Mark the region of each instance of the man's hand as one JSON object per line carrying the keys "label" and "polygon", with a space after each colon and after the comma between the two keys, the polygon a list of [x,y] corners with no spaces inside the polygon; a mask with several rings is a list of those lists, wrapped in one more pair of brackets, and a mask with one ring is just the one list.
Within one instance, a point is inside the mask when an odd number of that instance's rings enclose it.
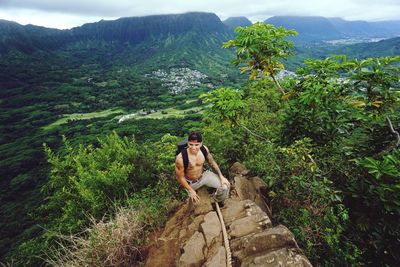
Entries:
{"label": "man's hand", "polygon": [[221,178],[220,176],[221,181],[221,185],[222,187],[225,183],[229,189],[231,186],[230,182],[223,176]]}
{"label": "man's hand", "polygon": [[192,190],[188,190],[189,198],[195,203],[196,203],[200,201],[200,198],[197,194],[195,190],[191,189]]}

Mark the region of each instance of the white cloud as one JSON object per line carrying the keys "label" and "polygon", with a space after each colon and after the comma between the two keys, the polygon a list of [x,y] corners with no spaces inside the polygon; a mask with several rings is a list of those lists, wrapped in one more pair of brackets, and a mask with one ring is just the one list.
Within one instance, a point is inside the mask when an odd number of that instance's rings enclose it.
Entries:
{"label": "white cloud", "polygon": [[102,19],[114,19],[119,17],[138,16],[161,14],[181,13],[191,11],[203,11],[215,13],[223,19],[233,16],[245,16],[254,21],[259,21],[275,15],[292,15],[338,17],[353,20],[359,19],[366,20],[400,20],[400,0],[394,0],[345,0],[272,0],[268,1],[252,0],[245,1],[241,0],[149,0],[144,1],[132,0],[55,0],[0,0],[0,18],[9,20],[13,20],[23,24],[29,23],[39,25],[66,28],[80,25],[86,22],[93,22]]}
{"label": "white cloud", "polygon": [[[93,16],[82,16],[70,14],[66,14],[57,12],[45,12],[36,10],[24,9],[13,9],[13,13],[8,11],[0,10],[0,18],[3,19],[17,22],[24,25],[28,24],[32,24],[40,26],[62,29],[68,29],[73,27],[80,26],[86,23],[99,21],[106,18]],[[112,18],[107,19],[116,19],[117,17]]]}

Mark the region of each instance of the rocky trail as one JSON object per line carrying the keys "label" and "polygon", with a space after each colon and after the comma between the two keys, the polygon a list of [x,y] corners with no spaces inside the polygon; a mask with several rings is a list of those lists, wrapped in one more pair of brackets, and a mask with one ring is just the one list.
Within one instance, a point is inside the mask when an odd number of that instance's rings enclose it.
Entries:
{"label": "rocky trail", "polygon": [[266,185],[259,177],[250,177],[248,172],[240,163],[235,163],[230,170],[230,175],[232,183],[230,198],[225,201],[224,207],[220,208],[229,241],[229,248],[224,247],[223,227],[218,216],[216,204],[212,202],[209,194],[205,188],[201,188],[198,192],[201,200],[199,204],[194,205],[188,201],[180,206],[167,222],[162,234],[154,240],[154,244],[150,247],[144,265],[149,267],[160,266],[164,267],[175,266],[188,266],[192,267],[203,266],[211,267],[246,266],[258,267],[281,266],[311,266],[310,262],[302,253],[289,229],[282,225],[273,226],[270,219],[271,214],[261,194],[266,189]]}

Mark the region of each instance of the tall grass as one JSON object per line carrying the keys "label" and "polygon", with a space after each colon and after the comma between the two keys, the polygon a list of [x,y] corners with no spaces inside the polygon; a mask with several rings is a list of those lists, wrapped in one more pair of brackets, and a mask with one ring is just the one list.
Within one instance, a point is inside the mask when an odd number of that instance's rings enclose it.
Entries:
{"label": "tall grass", "polygon": [[93,267],[106,266],[133,266],[143,260],[139,248],[146,245],[148,233],[157,230],[164,225],[167,218],[168,213],[179,205],[179,201],[176,197],[176,188],[174,181],[166,179],[160,179],[156,185],[147,187],[129,197],[126,201],[127,207],[117,207],[115,214],[111,219],[104,218],[100,221],[91,218],[91,226],[79,234],[66,236],[60,234],[58,244],[48,254],[46,263],[52,266],[68,267],[83,266]]}
{"label": "tall grass", "polygon": [[141,256],[138,248],[144,240],[144,234],[143,225],[138,218],[138,212],[131,208],[118,208],[115,217],[107,222],[104,220],[97,222],[93,219],[92,226],[83,233],[78,235],[60,236],[59,246],[52,252],[52,256],[46,262],[52,266],[74,267],[78,266],[133,266]]}

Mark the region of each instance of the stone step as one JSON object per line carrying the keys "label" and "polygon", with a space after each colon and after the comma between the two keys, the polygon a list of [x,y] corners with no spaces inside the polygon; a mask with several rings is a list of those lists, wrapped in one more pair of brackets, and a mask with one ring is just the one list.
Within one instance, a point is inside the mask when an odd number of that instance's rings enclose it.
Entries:
{"label": "stone step", "polygon": [[303,255],[296,249],[291,249],[283,248],[278,250],[272,251],[268,253],[263,253],[248,257],[243,260],[240,266],[243,267],[274,267],[278,266],[295,267],[312,267],[307,258]]}
{"label": "stone step", "polygon": [[261,232],[251,234],[240,238],[234,239],[231,242],[231,248],[234,256],[240,259],[243,259],[249,256],[263,252],[268,252],[279,249],[284,248],[296,248],[296,243],[295,243],[293,234],[285,227],[281,225],[275,227],[267,229]]}

